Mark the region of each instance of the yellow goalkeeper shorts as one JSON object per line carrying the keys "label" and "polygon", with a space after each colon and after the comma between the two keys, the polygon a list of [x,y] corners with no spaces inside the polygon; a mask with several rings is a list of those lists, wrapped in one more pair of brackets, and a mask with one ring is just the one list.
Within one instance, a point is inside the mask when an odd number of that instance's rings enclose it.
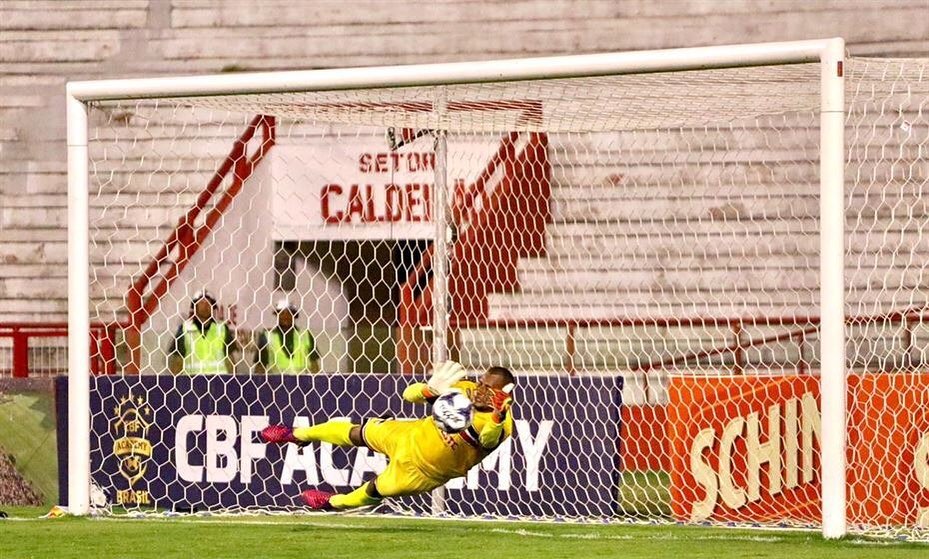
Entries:
{"label": "yellow goalkeeper shorts", "polygon": [[427,492],[444,484],[447,480],[430,478],[413,462],[411,452],[415,439],[416,431],[420,428],[419,421],[409,421],[374,419],[366,422],[363,428],[363,438],[370,449],[386,455],[390,460],[388,466],[375,480],[375,486],[380,494],[385,497],[412,495]]}

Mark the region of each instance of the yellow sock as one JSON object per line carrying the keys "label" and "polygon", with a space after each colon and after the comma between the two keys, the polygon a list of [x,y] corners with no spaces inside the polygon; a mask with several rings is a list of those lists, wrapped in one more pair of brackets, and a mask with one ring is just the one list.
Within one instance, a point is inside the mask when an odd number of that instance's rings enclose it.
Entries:
{"label": "yellow sock", "polygon": [[354,446],[349,435],[351,430],[355,425],[350,422],[344,421],[329,421],[324,423],[307,427],[303,427],[295,428],[293,432],[296,439],[302,442],[326,442],[341,446]]}
{"label": "yellow sock", "polygon": [[376,504],[380,502],[380,498],[370,496],[367,492],[367,483],[347,494],[341,494],[333,495],[329,502],[332,507],[339,510]]}

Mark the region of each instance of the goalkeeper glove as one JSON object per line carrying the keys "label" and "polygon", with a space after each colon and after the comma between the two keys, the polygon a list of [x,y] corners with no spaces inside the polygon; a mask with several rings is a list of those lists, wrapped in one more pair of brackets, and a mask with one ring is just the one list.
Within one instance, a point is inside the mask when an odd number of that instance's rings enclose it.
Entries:
{"label": "goalkeeper glove", "polygon": [[427,398],[439,396],[448,392],[452,387],[456,383],[465,376],[465,369],[458,363],[454,361],[446,361],[437,365],[427,383],[426,391],[429,393],[423,393]]}
{"label": "goalkeeper glove", "polygon": [[492,404],[494,411],[494,415],[495,419],[498,423],[504,421],[513,403],[512,391],[515,386],[511,383],[506,385],[500,390],[494,390],[494,394],[492,400]]}

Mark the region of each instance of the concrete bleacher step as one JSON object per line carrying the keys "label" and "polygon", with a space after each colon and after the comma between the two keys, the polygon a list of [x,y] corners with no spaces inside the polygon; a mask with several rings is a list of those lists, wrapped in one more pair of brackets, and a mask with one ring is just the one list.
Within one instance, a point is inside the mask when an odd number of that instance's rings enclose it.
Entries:
{"label": "concrete bleacher step", "polygon": [[[198,137],[182,139],[166,138],[136,142],[125,142],[104,143],[93,145],[90,150],[90,159],[101,166],[100,171],[108,171],[117,169],[123,171],[145,167],[144,159],[154,157],[166,162],[182,162],[192,160],[200,160],[200,169],[205,163],[216,167],[226,157],[233,145],[235,138],[209,138]],[[172,169],[169,164],[166,169]]]}
{"label": "concrete bleacher step", "polygon": [[[112,258],[101,260],[91,259],[91,282],[99,284],[101,289],[107,289],[113,285],[126,286],[131,285],[135,278],[139,277],[148,265],[153,254],[146,254],[145,258],[133,260],[121,258],[116,259]],[[9,263],[0,260],[0,281],[8,279],[26,279],[39,278],[43,280],[57,280],[68,277],[68,268],[66,262],[58,263],[45,263],[35,264],[19,262]],[[161,264],[163,272],[174,262],[170,259],[166,259]],[[126,294],[122,293],[120,297]]]}
{"label": "concrete bleacher step", "polygon": [[[670,365],[672,358],[682,359],[689,356],[687,362],[706,366],[719,365],[732,366],[735,362],[734,353],[728,352],[695,358],[699,352],[726,348],[735,345],[735,332],[729,325],[713,326],[700,327],[673,326],[667,327],[622,327],[576,328],[575,339],[577,356],[589,367],[622,366],[630,367],[661,364]],[[815,362],[818,344],[818,335],[813,333],[784,340],[770,341],[774,336],[798,332],[804,325],[780,326],[758,326],[749,324],[741,326],[742,366],[756,368],[789,367],[798,365],[802,361]],[[898,324],[872,324],[865,326],[850,326],[847,344],[847,354],[849,362],[858,366],[872,365],[877,360],[899,358],[905,351],[903,327]]]}
{"label": "concrete bleacher step", "polygon": [[[152,105],[150,101],[124,101],[111,105],[92,106],[89,116],[93,133],[90,142],[103,144],[108,142],[134,140],[157,146],[173,140],[178,142],[215,141],[223,140],[228,142],[227,148],[244,133],[255,116],[264,112],[246,104],[240,110],[233,100],[229,102],[228,111],[218,110],[211,105],[199,106],[196,98],[173,104],[161,103],[160,107]],[[359,136],[370,135],[378,139],[383,137],[383,126],[356,126],[294,121],[287,119],[275,130],[280,145],[294,144],[301,145],[308,142],[317,142],[330,146],[333,135]],[[255,133],[255,138],[260,138],[263,132],[259,129]],[[274,115],[273,106],[267,108]]]}
{"label": "concrete bleacher step", "polygon": [[[679,222],[671,221],[578,223],[554,224],[547,228],[547,257],[568,261],[572,258],[608,260],[619,255],[709,258],[760,258],[784,255],[819,255],[818,223],[811,219],[768,221],[706,221]],[[920,221],[901,221],[890,216],[871,220],[850,217],[847,222],[846,244],[850,254],[889,254],[926,253],[929,249],[929,239],[920,234]]]}
{"label": "concrete bleacher step", "polygon": [[[772,316],[808,316],[818,309],[818,292],[814,289],[789,290],[756,288],[747,283],[727,289],[719,289],[714,286],[707,288],[694,284],[678,289],[660,289],[652,287],[609,290],[573,290],[568,286],[562,289],[489,294],[491,312],[505,308],[520,309],[525,307],[530,310],[534,303],[540,308],[558,308],[571,309],[564,318],[573,319],[575,312],[584,312],[584,307],[630,311],[640,304],[643,312],[627,315],[643,318],[657,318],[702,316],[702,311],[708,311],[713,318],[764,316],[766,315],[749,311],[754,308],[783,308],[782,312],[768,313]],[[847,296],[847,303],[876,309],[896,305],[908,308],[922,303],[921,299],[906,305],[907,300],[917,294],[917,288],[861,289],[853,285]],[[648,311],[661,308],[676,314],[665,316]],[[610,318],[628,316],[621,312],[615,312]],[[723,314],[727,309],[731,311],[729,315]]]}
{"label": "concrete bleacher step", "polygon": [[[734,273],[746,270],[758,273],[819,268],[819,259],[817,254],[786,254],[766,255],[762,259],[754,255],[744,256],[721,255],[717,257],[709,255],[681,257],[658,253],[649,255],[613,254],[591,255],[579,253],[570,255],[559,255],[546,258],[524,258],[517,261],[517,272],[521,285],[535,275],[544,275],[556,282],[559,274],[586,273],[591,276],[643,271],[659,273],[669,271],[725,270]],[[875,255],[874,259],[868,261],[879,267],[891,267],[895,262],[895,255]]]}
{"label": "concrete bleacher step", "polygon": [[[646,205],[649,201],[698,204],[715,201],[720,204],[738,202],[762,204],[768,201],[815,198],[819,196],[819,184],[770,183],[746,184],[691,184],[659,185],[628,183],[619,180],[618,184],[608,186],[600,185],[585,185],[559,186],[552,189],[552,200],[566,204],[590,200],[603,203],[636,202]],[[876,185],[864,183],[850,183],[848,190],[851,204],[846,211],[857,211],[880,200],[888,204],[919,200],[920,181],[908,178],[904,180],[897,179]],[[773,212],[767,213],[774,218]]]}
{"label": "concrete bleacher step", "polygon": [[[684,165],[661,164],[643,165],[634,160],[629,162],[609,160],[595,165],[564,165],[554,167],[552,171],[553,187],[573,188],[578,185],[599,186],[613,188],[620,176],[625,184],[654,185],[660,186],[677,185],[684,187],[702,185],[730,185],[733,190],[742,185],[775,184],[819,185],[819,167],[814,161],[792,162],[782,162],[775,165],[767,165],[763,161],[751,163]],[[919,159],[904,165],[890,165],[885,161],[851,161],[845,187],[850,190],[857,180],[863,181],[858,188],[869,185],[875,189],[894,180],[916,185],[929,181],[929,160]]]}
{"label": "concrete bleacher step", "polygon": [[[684,362],[706,366],[732,366],[735,360],[731,352],[693,358],[698,353],[727,347],[735,343],[735,332],[727,325],[698,327],[678,326],[667,327],[645,326],[607,326],[597,327],[578,327],[575,331],[576,363],[587,369],[615,368],[637,370],[661,364],[665,367]],[[799,343],[792,341],[770,342],[751,348],[750,342],[754,333],[756,340],[761,340],[761,330],[766,330],[764,337],[792,331],[789,327],[765,327],[745,326],[741,338],[745,347],[743,365],[756,367],[796,365],[800,360],[801,349]]]}
{"label": "concrete bleacher step", "polygon": [[48,99],[41,95],[20,93],[15,91],[11,92],[6,92],[0,89],[0,131],[4,131],[0,136],[0,142],[7,144],[7,148],[3,150],[3,159],[8,160],[16,155],[18,150],[11,149],[14,143],[21,141],[21,134],[13,128],[7,128],[6,124],[20,127],[25,126],[29,115],[41,110],[48,103]]}
{"label": "concrete bleacher step", "polygon": [[586,221],[653,220],[739,219],[744,220],[789,219],[816,215],[819,200],[812,196],[796,196],[772,197],[761,194],[754,196],[745,194],[740,196],[709,198],[681,198],[638,200],[633,203],[626,203],[620,198],[592,198],[567,200],[555,198],[551,202],[552,219],[556,222]]}
{"label": "concrete bleacher step", "polygon": [[[550,273],[531,273],[518,276],[521,291],[536,293],[559,293],[568,285],[572,291],[612,291],[635,290],[675,291],[683,293],[716,290],[750,290],[765,293],[776,291],[786,291],[796,293],[819,293],[820,272],[818,267],[759,270],[747,266],[743,268],[709,268],[699,267],[673,270],[661,269],[599,273],[589,270],[554,271]],[[849,289],[871,289],[916,291],[926,284],[927,273],[918,267],[906,267],[897,265],[854,270],[847,272],[847,285]]]}
{"label": "concrete bleacher step", "polygon": [[[25,266],[44,265],[63,266],[67,264],[67,239],[62,239],[38,241],[34,240],[22,241],[0,241],[0,264],[12,266],[17,265]],[[112,241],[100,240],[93,242],[90,248],[90,261],[93,266],[118,263],[129,265],[136,262],[146,262],[158,252],[164,240],[146,240],[140,239],[131,241]]]}
{"label": "concrete bleacher step", "polygon": [[[110,211],[156,207],[173,208],[180,210],[188,209],[197,198],[202,189],[187,188],[182,191],[164,193],[152,190],[140,191],[125,191],[121,188],[115,192],[95,189],[88,199],[91,214]],[[30,209],[53,208],[67,208],[67,192],[43,194],[30,193],[26,194],[12,192],[3,194],[4,207]]]}
{"label": "concrete bleacher step", "polygon": [[[812,164],[819,160],[818,147],[814,142],[806,146],[785,146],[781,147],[765,146],[754,148],[723,149],[712,146],[705,151],[685,149],[666,146],[657,147],[641,146],[625,151],[614,151],[600,152],[596,151],[575,153],[571,152],[553,156],[552,165],[557,168],[572,167],[594,167],[607,163],[620,163],[633,162],[639,165],[666,165],[676,167],[708,165],[724,166],[733,165],[754,165],[810,162]],[[866,150],[857,151],[852,147],[851,157],[866,156],[877,158],[879,154]],[[910,144],[904,146],[909,150]]]}
{"label": "concrete bleacher step", "polygon": [[[183,170],[163,169],[145,174],[137,170],[122,168],[117,170],[97,173],[91,177],[92,192],[88,202],[93,206],[103,206],[115,202],[114,194],[120,194],[124,196],[139,194],[151,198],[161,194],[164,201],[170,201],[172,196],[185,194],[196,196],[202,191],[213,176],[213,169],[204,170],[202,164],[200,170]],[[30,171],[27,166],[20,166],[19,170],[7,169],[0,169],[0,191],[12,194],[59,194],[64,195],[67,190],[67,176],[65,172],[42,170]],[[120,202],[124,205],[134,204],[135,197]],[[9,160],[4,162],[16,166],[17,161]],[[217,167],[221,164],[217,161],[207,167]]]}
{"label": "concrete bleacher step", "polygon": [[[612,162],[663,163],[674,166],[699,163],[720,165],[738,162],[765,164],[773,162],[818,161],[819,130],[817,116],[810,114],[784,118],[778,116],[747,123],[732,123],[696,128],[679,128],[672,131],[660,130],[636,130],[575,135],[550,134],[550,160],[553,166],[596,166]],[[907,152],[920,142],[899,126],[903,122],[925,122],[917,106],[902,110],[857,120],[852,116],[847,131],[850,159],[855,161]],[[880,126],[882,135],[879,141],[873,138],[873,126]],[[888,128],[896,133],[886,134]]]}
{"label": "concrete bleacher step", "polygon": [[[183,213],[183,209],[178,207],[137,207],[121,208],[117,207],[102,211],[97,215],[91,217],[90,229],[103,229],[117,227],[132,229],[136,230],[167,227],[176,224],[179,216]],[[0,212],[0,219],[4,227],[19,228],[30,228],[39,224],[43,227],[54,226],[67,227],[67,213],[63,207],[39,207],[37,208],[3,208]]]}
{"label": "concrete bleacher step", "polygon": [[67,80],[64,76],[35,75],[25,74],[0,74],[0,91],[31,94],[39,90],[47,88],[52,89],[58,87],[63,87]]}
{"label": "concrete bleacher step", "polygon": [[[337,55],[352,61],[351,66],[362,64],[376,54],[364,40],[366,36],[344,32],[350,10],[327,10],[306,24],[315,26],[315,32],[309,37],[297,22],[304,21],[315,10],[305,10],[298,14],[293,4],[269,10],[275,13],[294,15],[292,20],[285,15],[272,21],[253,10],[251,14],[211,10],[178,12],[177,19],[185,18],[192,13],[197,14],[191,28],[180,28],[161,38],[157,45],[159,55],[167,59],[219,58],[233,56],[240,60],[268,58],[282,60],[303,58],[319,65],[319,60]],[[370,21],[378,21],[378,34],[383,34],[380,57],[381,65],[400,56],[405,60],[420,55],[449,61],[459,59],[465,54],[448,37],[469,37],[481,34],[487,27],[481,19],[448,20],[458,10],[439,10],[432,6],[417,5],[415,18],[400,16],[406,9],[391,9],[381,3],[375,3],[365,8],[365,17]],[[545,17],[545,31],[540,31],[537,10],[518,9],[517,14],[495,22],[496,32],[481,43],[487,55],[530,55],[534,52],[596,51],[598,41],[607,31],[595,34],[582,33],[579,37],[570,18]],[[545,40],[527,50],[528,45],[515,46],[507,34],[544,32]],[[412,32],[421,40],[417,49],[404,49],[402,43]],[[492,5],[481,10],[485,13],[512,13],[513,8]],[[230,21],[234,24],[203,25],[210,21]],[[203,41],[205,33],[213,40]]]}
{"label": "concrete bleacher step", "polygon": [[[205,29],[220,28],[231,31],[260,27],[276,29],[284,25],[302,26],[319,24],[321,15],[325,12],[326,20],[334,25],[345,25],[356,22],[350,10],[333,11],[323,5],[307,10],[287,0],[272,0],[265,4],[267,12],[263,10],[253,10],[238,4],[230,4],[222,10],[207,9],[202,3],[190,0],[173,0],[175,28],[199,31]],[[375,3],[365,7],[366,15],[383,24],[409,21],[409,15],[393,6]],[[444,10],[432,5],[416,6],[422,22],[432,21],[453,24],[461,23],[462,13],[456,10]],[[513,7],[493,6],[505,11],[491,13],[510,19],[536,20],[541,17],[537,10],[518,5]],[[564,7],[557,5],[550,8],[563,14]],[[595,13],[606,13],[599,10]]]}
{"label": "concrete bleacher step", "polygon": [[[564,290],[593,291],[645,288],[667,289],[677,284],[706,288],[733,288],[749,284],[768,290],[817,290],[819,284],[818,275],[819,265],[817,256],[791,256],[777,255],[764,257],[716,258],[617,258],[609,260],[585,258],[572,258],[554,262],[547,259],[521,259],[518,268],[518,284],[520,289],[529,292],[556,292]],[[925,282],[926,274],[919,266],[906,266],[908,259],[912,257],[921,259],[929,258],[929,252],[916,254],[907,253],[904,259],[898,254],[858,255],[864,257],[860,265],[852,254],[847,264],[846,277],[850,289],[876,289],[885,291],[903,288],[916,292]]]}
{"label": "concrete bleacher step", "polygon": [[0,298],[0,311],[4,317],[4,321],[10,323],[62,323],[67,321],[67,300],[62,300],[52,309],[44,307],[38,307],[33,304],[27,305],[16,305],[16,301],[7,301]]}
{"label": "concrete bleacher step", "polygon": [[[0,126],[0,159],[5,160],[12,156],[11,153],[15,153],[17,147],[20,142],[20,133],[18,129],[12,127]],[[2,185],[0,185],[0,192],[2,192]]]}
{"label": "concrete bleacher step", "polygon": [[[91,30],[31,30],[27,31],[3,30],[4,41],[0,48],[0,53],[9,52],[10,56],[0,56],[3,60],[16,60],[23,63],[99,62],[119,53],[121,41],[120,33],[116,30]],[[15,56],[11,55],[15,51]]]}
{"label": "concrete bleacher step", "polygon": [[[213,176],[213,170],[186,171],[164,170],[145,174],[143,179],[142,173],[128,169],[124,168],[106,174],[95,181],[95,191],[91,198],[91,203],[98,205],[105,205],[108,195],[119,193],[123,195],[138,194],[153,196],[162,195],[164,200],[170,200],[170,196],[185,194],[195,196],[201,193]],[[220,162],[207,166],[218,167]],[[133,199],[128,199],[124,204],[131,203]]]}
{"label": "concrete bleacher step", "polygon": [[110,29],[133,29],[145,26],[151,0],[103,0],[92,3],[66,3],[46,0],[42,1],[6,0],[0,7],[0,31],[9,32],[18,30],[25,32],[47,30],[58,31],[84,29],[92,31],[100,31]]}
{"label": "concrete bleacher step", "polygon": [[[16,124],[24,122],[30,113],[30,109],[27,107],[20,107],[0,107],[0,122],[5,123],[12,123]],[[7,149],[7,158],[9,158],[11,153],[15,153],[15,150]]]}
{"label": "concrete bleacher step", "polygon": [[[26,297],[11,297],[0,293],[0,313],[2,313],[4,322],[51,322],[62,323],[67,321],[68,315],[68,301],[66,297],[49,298],[44,296]],[[109,322],[125,320],[126,316],[124,301],[120,298],[91,297],[90,305],[92,320]]]}
{"label": "concrete bleacher step", "polygon": [[[766,220],[802,218],[818,214],[819,200],[815,196],[807,195],[775,197],[760,193],[754,196],[746,194],[740,196],[709,198],[683,198],[636,200],[636,204],[624,203],[622,199],[610,198],[593,198],[569,200],[553,198],[551,206],[553,220],[557,222],[612,220],[685,220],[708,219]],[[895,208],[880,200],[875,200],[864,210],[881,211],[890,214]],[[915,198],[906,201],[918,212],[929,214],[926,202]]]}
{"label": "concrete bleacher step", "polygon": [[[807,316],[818,313],[818,297],[814,291],[776,291],[746,290],[734,291],[689,289],[685,292],[676,293],[657,291],[613,291],[559,292],[551,293],[525,292],[489,295],[488,303],[489,309],[488,317],[492,320],[607,320],[625,317],[644,319],[693,318],[722,319],[763,316],[778,317]],[[849,302],[868,310],[869,314],[883,314],[907,305],[910,292],[904,291],[896,301],[893,290],[886,292],[882,290],[849,294]]]}
{"label": "concrete bleacher step", "polygon": [[699,152],[707,156],[715,152],[731,152],[740,150],[793,148],[814,145],[819,142],[819,122],[814,114],[755,118],[750,122],[738,122],[720,123],[714,126],[680,127],[670,130],[622,130],[581,134],[550,134],[549,141],[552,150],[553,164],[557,165],[565,161],[573,163],[584,160],[602,162],[607,161],[633,153],[680,153],[684,151]]}
{"label": "concrete bleacher step", "polygon": [[[0,297],[21,297],[25,299],[50,299],[67,298],[67,275],[54,277],[6,277],[0,278]],[[118,296],[121,302],[128,288],[129,281],[123,282],[122,278],[110,276],[92,271],[90,285],[91,298],[98,299],[112,299],[117,296],[113,291],[114,286],[118,286]],[[126,275],[126,281],[132,276]]]}
{"label": "concrete bleacher step", "polygon": [[4,126],[5,127],[0,127],[0,143],[5,142],[14,142],[19,140],[20,134],[18,129]]}
{"label": "concrete bleacher step", "polygon": [[4,166],[0,168],[0,192],[9,193],[26,193],[39,194],[60,192],[64,193],[67,189],[67,178],[66,171],[51,171],[34,167],[33,168],[19,160],[15,161],[5,161]]}
{"label": "concrete bleacher step", "polygon": [[[163,240],[171,229],[175,227],[179,220],[192,206],[198,194],[193,191],[173,194],[142,194],[109,197],[105,196],[91,198],[89,223],[92,239],[102,240],[114,238],[111,230],[115,228],[122,229],[115,238],[120,239],[131,238],[142,240]],[[11,195],[3,197],[5,203],[0,212],[0,222],[5,228],[16,229],[46,228],[56,226],[64,228],[67,224],[67,211],[65,195],[50,195],[26,196]],[[202,223],[205,213],[201,214],[196,224]]]}
{"label": "concrete bleacher step", "polygon": [[[158,106],[147,100],[130,100],[92,106],[89,115],[91,132],[90,143],[92,151],[121,142],[128,148],[132,142],[138,143],[135,149],[147,148],[154,152],[172,153],[172,146],[194,145],[199,143],[222,144],[227,152],[236,140],[247,130],[254,117],[267,109],[269,114],[274,115],[274,106],[256,108],[251,105],[237,105],[233,99],[220,110],[212,102],[198,105],[199,99],[190,99],[173,104],[162,101]],[[384,129],[380,126],[356,126],[294,121],[287,119],[276,130],[277,145],[320,143],[329,147],[335,134],[347,136],[371,136],[378,139],[383,137]],[[254,134],[251,145],[255,145],[264,136],[260,127]]]}
{"label": "concrete bleacher step", "polygon": [[[98,61],[50,61],[40,62],[16,60],[12,61],[0,61],[0,73],[7,74],[39,76],[49,79],[65,75],[81,79],[107,79],[113,77],[113,68]],[[184,61],[183,74],[223,74],[227,67],[246,68],[250,71],[259,71],[292,70],[296,67],[306,65],[292,60],[276,60],[265,58],[254,58],[247,61],[235,61],[225,57],[220,59],[212,58],[197,58]],[[123,78],[147,78],[158,75],[179,75],[177,60],[149,59],[144,61],[144,66],[123,67],[119,75]],[[327,58],[333,65],[344,66],[345,57],[332,56]],[[376,64],[378,57],[373,54],[367,59]],[[319,59],[320,65],[325,65],[325,59]],[[344,64],[336,65],[341,60]],[[425,54],[419,58],[426,59]]]}
{"label": "concrete bleacher step", "polygon": [[818,184],[804,183],[751,183],[729,184],[658,184],[638,183],[619,176],[611,183],[606,179],[598,184],[559,185],[554,187],[551,194],[553,199],[567,202],[594,198],[604,200],[646,201],[651,200],[697,201],[706,199],[725,200],[741,197],[754,198],[761,196],[776,198],[818,195]]}

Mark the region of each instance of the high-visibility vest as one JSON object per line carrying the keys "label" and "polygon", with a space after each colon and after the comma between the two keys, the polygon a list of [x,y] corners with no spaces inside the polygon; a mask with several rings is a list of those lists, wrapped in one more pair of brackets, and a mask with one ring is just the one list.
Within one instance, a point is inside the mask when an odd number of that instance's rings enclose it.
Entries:
{"label": "high-visibility vest", "polygon": [[185,347],[186,351],[183,362],[185,374],[220,374],[227,373],[226,365],[227,351],[226,345],[227,329],[225,324],[214,321],[204,334],[191,319],[184,322]]}
{"label": "high-visibility vest", "polygon": [[290,355],[285,350],[283,336],[278,330],[268,330],[267,334],[269,368],[267,372],[293,374],[307,372],[315,345],[314,339],[307,330],[296,330],[294,344]]}

